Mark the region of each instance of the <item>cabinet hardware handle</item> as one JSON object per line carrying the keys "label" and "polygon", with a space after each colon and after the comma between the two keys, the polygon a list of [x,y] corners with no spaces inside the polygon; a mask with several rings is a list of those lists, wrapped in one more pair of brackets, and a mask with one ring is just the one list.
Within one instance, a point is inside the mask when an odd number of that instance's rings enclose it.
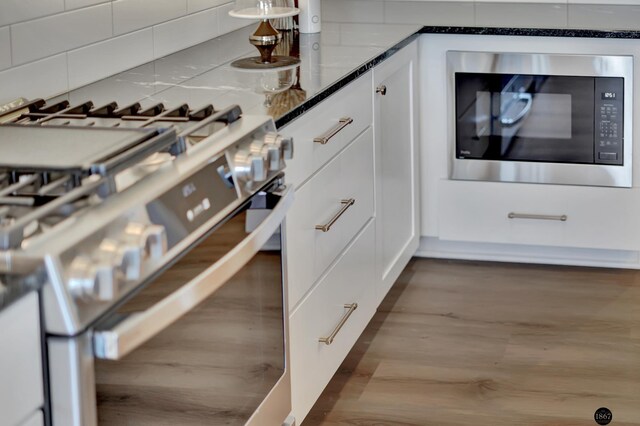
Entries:
{"label": "cabinet hardware handle", "polygon": [[382,95],[383,96],[385,96],[387,92],[387,88],[385,85],[381,85],[376,88],[376,93],[378,93]]}
{"label": "cabinet hardware handle", "polygon": [[314,143],[319,143],[323,145],[327,144],[330,140],[332,138],[350,124],[354,121],[352,117],[345,117],[340,119],[337,125],[332,129],[328,131],[325,135],[314,138]]}
{"label": "cabinet hardware handle", "polygon": [[507,215],[509,219],[522,219],[545,220],[551,220],[560,221],[564,222],[567,221],[568,217],[567,215],[549,215],[527,214],[523,214],[511,212]]}
{"label": "cabinet hardware handle", "polygon": [[348,309],[336,327],[328,337],[321,337],[317,340],[321,343],[325,343],[327,345],[331,345],[333,342],[336,336],[349,318],[358,307],[358,303],[354,303],[350,304],[345,304],[343,308]]}
{"label": "cabinet hardware handle", "polygon": [[324,232],[328,232],[336,221],[352,206],[356,203],[354,198],[347,199],[341,200],[342,207],[334,217],[327,223],[323,225],[316,225],[315,229]]}

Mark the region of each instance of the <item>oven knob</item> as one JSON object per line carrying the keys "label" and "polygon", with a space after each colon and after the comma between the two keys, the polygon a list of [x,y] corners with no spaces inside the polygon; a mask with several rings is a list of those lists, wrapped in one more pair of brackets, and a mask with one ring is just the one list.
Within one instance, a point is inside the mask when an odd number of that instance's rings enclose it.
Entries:
{"label": "oven knob", "polygon": [[289,160],[293,159],[294,149],[294,142],[292,137],[284,138],[286,137],[281,137],[281,143],[282,149],[284,154],[283,155],[284,159]]}
{"label": "oven knob", "polygon": [[122,252],[125,260],[123,269],[122,270],[126,280],[131,281],[137,280],[140,278],[142,271],[142,264],[144,256],[144,249],[138,245],[130,244],[125,244],[122,248]]}
{"label": "oven knob", "polygon": [[266,180],[267,176],[267,159],[262,153],[250,152],[243,150],[238,152],[237,152],[234,158],[235,172],[237,177],[243,180],[248,181],[261,182]]}
{"label": "oven knob", "polygon": [[269,150],[269,158],[271,170],[279,170],[285,167],[281,160],[292,159],[293,155],[293,138],[286,138],[281,135],[274,132],[265,134],[264,141]]}
{"label": "oven knob", "polygon": [[118,295],[120,282],[119,275],[114,266],[107,263],[103,263],[95,266],[97,284],[95,294],[95,300],[107,302],[115,299]]}
{"label": "oven knob", "polygon": [[128,279],[137,279],[141,273],[143,260],[147,258],[158,259],[166,254],[168,247],[167,237],[165,228],[161,225],[147,225],[139,223],[130,223],[126,226],[123,238],[124,245],[124,252],[127,259],[127,263],[132,267],[127,272]]}
{"label": "oven knob", "polygon": [[142,246],[126,239],[123,241],[106,238],[100,245],[98,250],[94,256],[101,262],[113,265],[117,272],[119,272],[117,277],[120,282],[123,276],[126,281],[136,280],[140,277],[142,266],[142,261],[144,257],[144,245],[146,245],[146,241],[143,241]]}
{"label": "oven knob", "polygon": [[116,270],[113,265],[95,260],[85,256],[78,256],[71,263],[69,272],[68,287],[71,294],[75,299],[79,299],[85,301],[110,301],[115,299],[118,294],[118,279]]}
{"label": "oven knob", "polygon": [[269,167],[269,170],[273,171],[277,171],[284,167],[283,159],[284,155],[281,145],[280,141],[278,140],[279,136],[277,133],[267,133],[264,138],[264,147],[266,148]]}
{"label": "oven knob", "polygon": [[163,257],[168,252],[168,244],[166,231],[164,226],[160,225],[147,225],[144,232],[145,250],[146,255],[153,259],[158,259]]}

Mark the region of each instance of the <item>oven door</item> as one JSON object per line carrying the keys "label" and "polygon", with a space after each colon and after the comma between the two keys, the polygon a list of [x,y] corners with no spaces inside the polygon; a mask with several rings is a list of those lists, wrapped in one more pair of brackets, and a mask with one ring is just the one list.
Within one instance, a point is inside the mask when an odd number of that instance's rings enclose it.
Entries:
{"label": "oven door", "polygon": [[97,425],[267,425],[281,425],[291,412],[287,335],[287,307],[280,228],[293,197],[292,190],[287,189],[280,193],[263,194],[253,198],[250,206],[239,209],[221,225],[212,230],[190,249],[96,327],[93,336]]}

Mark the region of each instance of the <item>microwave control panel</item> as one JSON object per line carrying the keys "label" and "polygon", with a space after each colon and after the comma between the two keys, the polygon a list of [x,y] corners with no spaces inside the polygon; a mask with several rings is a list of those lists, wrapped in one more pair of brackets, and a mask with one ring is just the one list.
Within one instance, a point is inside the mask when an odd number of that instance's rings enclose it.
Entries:
{"label": "microwave control panel", "polygon": [[624,79],[617,77],[597,77],[595,80],[594,106],[595,110],[594,113],[595,121],[594,125],[595,153],[595,163],[600,164],[623,165],[623,123]]}

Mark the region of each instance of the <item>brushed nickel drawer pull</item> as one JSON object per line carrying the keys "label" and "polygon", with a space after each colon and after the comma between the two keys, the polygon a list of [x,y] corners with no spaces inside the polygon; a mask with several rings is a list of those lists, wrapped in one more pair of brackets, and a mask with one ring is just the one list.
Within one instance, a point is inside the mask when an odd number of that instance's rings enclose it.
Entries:
{"label": "brushed nickel drawer pull", "polygon": [[332,129],[328,131],[325,135],[318,137],[314,138],[314,143],[319,143],[323,145],[327,144],[330,140],[332,138],[350,124],[354,121],[352,117],[345,117],[340,119],[337,125]]}
{"label": "brushed nickel drawer pull", "polygon": [[342,318],[336,327],[328,337],[320,337],[319,340],[320,343],[324,343],[327,345],[331,345],[333,342],[336,336],[349,318],[358,307],[358,303],[354,303],[350,304],[344,304],[344,308],[348,310]]}
{"label": "brushed nickel drawer pull", "polygon": [[509,219],[522,219],[545,220],[551,220],[560,221],[564,222],[567,221],[568,217],[567,215],[547,215],[527,214],[523,214],[511,212],[507,215]]}
{"label": "brushed nickel drawer pull", "polygon": [[338,212],[327,224],[321,225],[316,225],[315,229],[324,232],[328,232],[336,221],[352,206],[356,203],[354,198],[346,199],[340,201],[343,206]]}
{"label": "brushed nickel drawer pull", "polygon": [[380,94],[383,96],[385,96],[387,92],[387,88],[385,85],[381,85],[376,88],[376,93]]}

